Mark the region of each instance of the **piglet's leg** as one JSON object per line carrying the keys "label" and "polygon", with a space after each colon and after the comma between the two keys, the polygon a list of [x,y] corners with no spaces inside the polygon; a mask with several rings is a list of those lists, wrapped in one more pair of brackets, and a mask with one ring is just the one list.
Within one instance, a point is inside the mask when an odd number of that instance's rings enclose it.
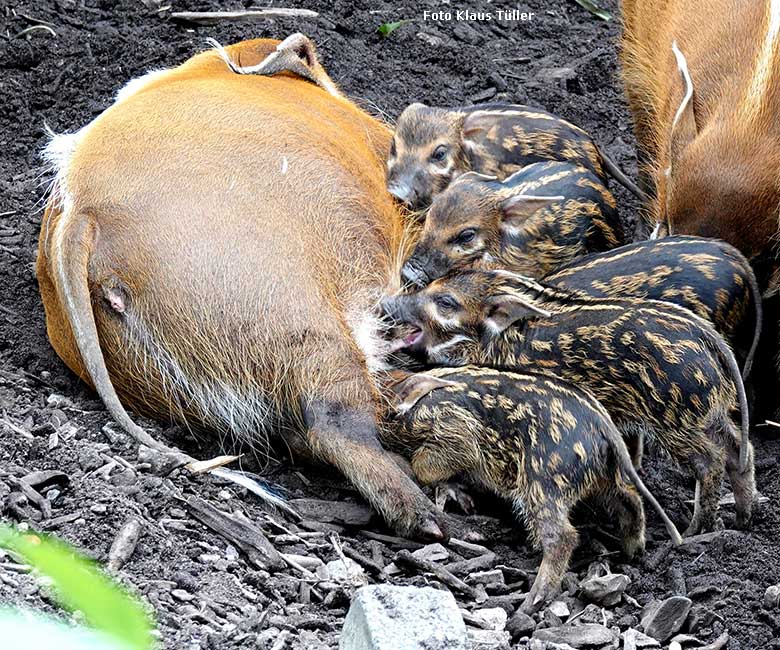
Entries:
{"label": "piglet's leg", "polygon": [[622,548],[627,557],[632,558],[637,554],[643,552],[645,548],[645,515],[642,501],[633,485],[627,485],[617,476],[616,485],[612,492],[608,507],[616,516],[618,527],[620,531]]}
{"label": "piglet's leg", "polygon": [[693,454],[690,459],[697,481],[697,487],[692,520],[683,535],[690,536],[714,530],[716,522],[720,489],[722,482],[724,470],[724,453],[711,444],[702,446],[702,450]]}
{"label": "piglet's leg", "polygon": [[559,592],[562,578],[569,565],[572,554],[578,543],[578,533],[571,524],[569,518],[569,508],[551,500],[535,506],[525,503],[526,518],[531,528],[532,536],[539,541],[543,554],[542,561],[535,581],[521,607],[522,611],[529,614],[538,610]]}
{"label": "piglet's leg", "polygon": [[740,447],[739,430],[729,422],[725,428],[727,432],[724,441],[726,449],[726,469],[728,473],[735,499],[736,517],[736,527],[742,529],[749,527],[752,519],[753,509],[757,502],[758,496],[755,483],[754,454],[752,444],[749,443],[747,467],[744,472],[740,471],[739,463]]}

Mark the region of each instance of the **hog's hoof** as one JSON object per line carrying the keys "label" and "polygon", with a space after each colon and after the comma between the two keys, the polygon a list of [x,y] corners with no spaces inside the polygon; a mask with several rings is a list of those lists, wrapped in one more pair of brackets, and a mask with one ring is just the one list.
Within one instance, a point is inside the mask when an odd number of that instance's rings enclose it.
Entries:
{"label": "hog's hoof", "polygon": [[646,542],[644,536],[640,536],[636,537],[628,538],[622,541],[622,550],[624,555],[630,560],[642,555],[645,551]]}
{"label": "hog's hoof", "polygon": [[436,504],[439,509],[444,510],[447,503],[451,502],[455,503],[458,509],[464,514],[469,515],[474,513],[476,509],[474,501],[468,492],[462,486],[452,483],[444,483],[436,487]]}
{"label": "hog's hoof", "polygon": [[535,583],[531,590],[527,595],[520,607],[521,612],[528,615],[532,615],[541,609],[546,603],[551,601],[560,591],[559,587],[549,584],[545,584],[538,586]]}

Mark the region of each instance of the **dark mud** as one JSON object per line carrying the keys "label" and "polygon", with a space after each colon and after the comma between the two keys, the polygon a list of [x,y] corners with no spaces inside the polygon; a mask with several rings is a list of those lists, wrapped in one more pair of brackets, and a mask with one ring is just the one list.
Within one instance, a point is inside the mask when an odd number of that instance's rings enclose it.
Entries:
{"label": "dark mud", "polygon": [[[59,132],[77,129],[103,111],[124,82],[153,68],[175,65],[205,47],[207,35],[225,43],[261,36],[281,38],[297,30],[312,35],[333,78],[368,110],[393,118],[411,101],[444,105],[507,100],[543,107],[583,126],[630,175],[635,175],[634,141],[618,78],[615,42],[619,25],[598,21],[568,0],[535,0],[521,5],[538,13],[533,22],[508,24],[423,23],[423,8],[442,8],[436,3],[335,2],[283,3],[318,10],[325,19],[290,19],[192,29],[172,22],[153,0],[50,0],[0,5],[0,443],[0,499],[7,518],[58,533],[98,560],[105,560],[114,535],[130,516],[145,522],[140,544],[121,573],[153,606],[165,648],[269,648],[287,631],[286,648],[334,648],[349,601],[349,587],[308,584],[293,569],[271,575],[248,564],[236,549],[191,518],[183,501],[196,494],[229,511],[240,510],[265,530],[282,552],[334,560],[337,556],[327,534],[306,536],[305,544],[270,521],[257,499],[212,479],[192,479],[176,473],[161,479],[139,463],[137,449],[112,424],[97,398],[62,365],[47,343],[42,308],[33,271],[46,175],[38,154],[46,140],[44,124]],[[780,647],[780,612],[761,609],[765,588],[780,581],[780,482],[776,460],[780,444],[756,429],[758,488],[768,497],[750,532],[729,532],[683,550],[669,551],[660,521],[650,512],[646,560],[623,565],[609,532],[594,524],[600,516],[586,509],[580,514],[584,543],[574,561],[581,576],[591,561],[601,558],[633,579],[626,592],[642,606],[653,598],[687,593],[698,607],[694,633],[705,641],[728,629],[731,650]],[[249,455],[245,464],[292,498],[312,497],[359,502],[358,494],[328,469],[258,462]],[[537,557],[526,547],[520,527],[509,528],[509,511],[483,498],[479,508],[494,518],[469,522],[483,532],[500,565],[533,570]],[[651,459],[644,471],[650,486],[681,527],[689,515],[694,482],[663,459]],[[391,561],[398,545],[369,539],[360,529],[388,533],[376,517],[353,526],[334,526],[343,544],[384,565]],[[17,480],[33,470],[60,469],[70,480],[45,490],[53,512],[45,518],[34,505],[16,497]],[[46,593],[27,575],[10,572],[0,560],[0,601],[53,609]],[[220,438],[196,440],[180,429],[143,421],[148,429],[203,458],[220,451]],[[252,2],[174,1],[175,10],[236,9]],[[640,609],[625,602],[608,614],[622,629],[639,623]],[[632,223],[637,206],[625,191],[615,188],[625,220]],[[384,40],[376,33],[377,25],[405,18],[413,19]],[[48,22],[57,36],[39,28],[26,38],[14,36],[33,23],[30,19]],[[306,535],[317,525],[296,524],[273,512],[274,521]],[[520,572],[505,569],[506,581],[523,588]],[[395,582],[421,584],[426,580],[401,574]],[[726,527],[733,525],[733,507],[722,508]],[[492,9],[497,4],[474,2],[470,9]],[[601,2],[616,13],[616,0]]]}

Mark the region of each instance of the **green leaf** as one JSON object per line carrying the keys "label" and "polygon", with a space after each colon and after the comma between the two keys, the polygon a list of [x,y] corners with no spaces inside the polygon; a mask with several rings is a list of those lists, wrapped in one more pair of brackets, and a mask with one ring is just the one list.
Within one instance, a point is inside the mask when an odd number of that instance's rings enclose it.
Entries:
{"label": "green leaf", "polygon": [[151,621],[141,604],[108,578],[92,563],[80,555],[71,547],[55,538],[34,533],[21,533],[7,526],[0,526],[0,547],[6,548],[19,555],[42,574],[48,576],[53,582],[58,600],[62,606],[70,611],[79,610],[89,626],[112,637],[131,650],[148,650],[152,648]]}
{"label": "green leaf", "polygon": [[379,26],[377,30],[383,37],[387,37],[394,31],[403,25],[409,22],[409,20],[401,20],[401,21],[385,23]]}
{"label": "green leaf", "polygon": [[607,11],[601,8],[592,0],[573,0],[578,4],[602,20],[606,21],[610,21],[612,19],[612,15]]}

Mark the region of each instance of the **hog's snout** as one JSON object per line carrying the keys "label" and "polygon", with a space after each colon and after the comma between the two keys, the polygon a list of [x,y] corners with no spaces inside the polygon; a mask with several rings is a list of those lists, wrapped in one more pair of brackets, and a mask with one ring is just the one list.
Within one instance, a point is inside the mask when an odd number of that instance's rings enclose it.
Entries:
{"label": "hog's snout", "polygon": [[388,186],[388,190],[390,194],[403,203],[410,207],[414,207],[417,202],[417,194],[413,187],[409,183],[401,181],[391,181]]}
{"label": "hog's snout", "polygon": [[414,261],[410,259],[403,264],[401,271],[401,278],[404,284],[411,285],[415,288],[419,289],[423,288],[429,284],[430,280],[427,273]]}
{"label": "hog's snout", "polygon": [[398,322],[403,320],[400,305],[399,298],[395,296],[386,296],[380,300],[380,306],[379,304],[381,314],[391,320]]}

